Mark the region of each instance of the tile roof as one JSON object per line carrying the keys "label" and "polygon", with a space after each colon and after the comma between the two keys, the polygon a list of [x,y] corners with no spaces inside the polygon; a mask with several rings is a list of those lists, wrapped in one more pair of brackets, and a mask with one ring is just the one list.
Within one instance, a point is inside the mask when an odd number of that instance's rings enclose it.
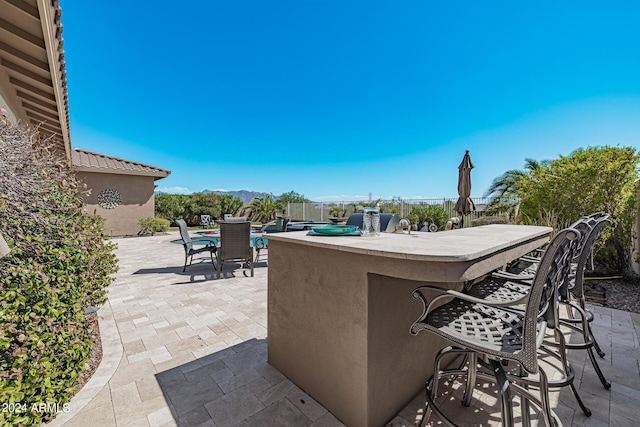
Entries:
{"label": "tile roof", "polygon": [[171,172],[168,170],[145,164],[131,161],[89,151],[78,149],[77,148],[72,151],[72,161],[73,169],[77,171],[107,173],[133,175],[152,176],[158,179],[167,177]]}

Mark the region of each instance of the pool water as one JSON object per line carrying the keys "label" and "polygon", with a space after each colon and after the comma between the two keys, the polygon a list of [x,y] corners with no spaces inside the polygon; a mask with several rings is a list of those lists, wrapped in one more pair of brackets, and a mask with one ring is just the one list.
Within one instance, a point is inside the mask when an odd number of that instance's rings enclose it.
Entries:
{"label": "pool water", "polygon": [[[250,240],[251,238],[251,243],[255,248],[256,243],[256,239],[261,238],[266,248],[268,245],[268,238],[264,237],[262,232],[254,232],[252,229]],[[205,237],[212,238],[212,240],[215,240],[217,245],[219,242],[219,231],[199,231],[195,233]]]}

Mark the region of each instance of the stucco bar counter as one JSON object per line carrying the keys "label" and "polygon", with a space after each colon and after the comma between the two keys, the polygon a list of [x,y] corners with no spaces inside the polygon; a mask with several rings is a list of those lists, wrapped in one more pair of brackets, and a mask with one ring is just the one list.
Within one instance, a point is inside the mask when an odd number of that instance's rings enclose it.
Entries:
{"label": "stucco bar counter", "polygon": [[308,235],[304,232],[269,234],[268,301],[268,362],[281,372],[348,426],[381,426],[392,419],[420,390],[430,374],[434,354],[446,344],[429,334],[411,336],[408,329],[421,313],[421,303],[411,297],[413,288],[426,283],[460,289],[464,282],[473,280],[545,244],[552,228],[535,226],[505,225],[487,225],[478,227],[434,233],[390,234],[383,233],[378,237]]}

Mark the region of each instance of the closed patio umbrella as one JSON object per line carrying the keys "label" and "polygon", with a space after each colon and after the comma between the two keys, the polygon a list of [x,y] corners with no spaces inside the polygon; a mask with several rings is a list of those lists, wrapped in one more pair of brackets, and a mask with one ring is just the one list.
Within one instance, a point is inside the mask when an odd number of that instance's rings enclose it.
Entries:
{"label": "closed patio umbrella", "polygon": [[475,206],[470,197],[471,189],[471,180],[470,173],[474,166],[470,158],[468,149],[466,152],[459,166],[459,171],[458,188],[459,198],[457,201],[455,208],[456,212],[461,216],[462,226],[464,223],[464,216],[476,210]]}

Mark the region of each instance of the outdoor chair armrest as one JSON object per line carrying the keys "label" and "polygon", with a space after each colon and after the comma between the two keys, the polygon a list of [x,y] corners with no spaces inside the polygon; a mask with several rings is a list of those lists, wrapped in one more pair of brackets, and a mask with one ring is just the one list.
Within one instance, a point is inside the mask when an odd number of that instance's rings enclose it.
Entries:
{"label": "outdoor chair armrest", "polygon": [[[441,288],[436,286],[421,286],[413,290],[413,298],[421,300],[423,304],[423,313],[418,320],[419,321],[426,319],[427,315],[435,308],[440,305],[439,302],[446,298],[456,298],[473,303],[478,303],[492,307],[499,307],[502,309],[524,304],[528,298],[528,295],[509,301],[489,301],[474,297],[470,295],[453,290]],[[441,294],[433,298],[430,302],[424,294],[423,290],[435,291]],[[514,310],[521,311],[517,309]]]}
{"label": "outdoor chair armrest", "polygon": [[505,271],[495,271],[492,275],[492,277],[504,279],[518,281],[527,284],[531,284],[531,282],[535,276],[535,273],[527,274],[522,274],[512,273]]}
{"label": "outdoor chair armrest", "polygon": [[508,301],[500,301],[488,300],[476,297],[463,293],[453,290],[448,290],[447,294],[466,301],[474,303],[479,303],[487,306],[504,308],[505,307],[511,307],[525,303],[528,298],[528,295],[523,296],[523,297]]}

